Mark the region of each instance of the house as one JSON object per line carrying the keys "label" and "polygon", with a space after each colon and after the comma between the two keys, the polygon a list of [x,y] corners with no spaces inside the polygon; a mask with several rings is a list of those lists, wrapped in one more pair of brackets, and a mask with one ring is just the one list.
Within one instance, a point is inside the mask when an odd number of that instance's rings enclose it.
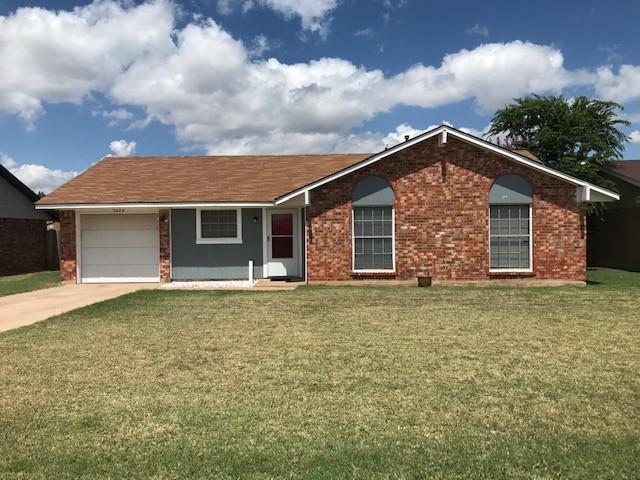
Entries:
{"label": "house", "polygon": [[367,279],[412,280],[429,272],[436,281],[504,279],[508,278],[581,282],[586,278],[586,244],[585,203],[616,201],[619,195],[545,166],[537,161],[447,126],[441,126],[376,154],[117,158],[108,156],[37,203],[40,209],[54,208],[61,211],[61,273],[66,282],[168,281],[172,280],[298,277],[312,282]]}
{"label": "house", "polygon": [[603,175],[615,183],[621,197],[620,201],[607,205],[601,215],[590,215],[588,219],[588,266],[608,267],[634,271],[640,271],[640,160],[625,160],[620,162],[615,169],[604,171]]}
{"label": "house", "polygon": [[0,276],[12,275],[47,270],[47,222],[55,219],[55,212],[37,211],[34,204],[39,197],[7,169],[0,164]]}

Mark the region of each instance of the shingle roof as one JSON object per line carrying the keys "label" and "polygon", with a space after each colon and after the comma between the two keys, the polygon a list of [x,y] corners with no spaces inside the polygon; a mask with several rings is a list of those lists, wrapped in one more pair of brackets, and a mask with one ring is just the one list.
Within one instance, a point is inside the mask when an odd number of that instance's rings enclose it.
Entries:
{"label": "shingle roof", "polygon": [[305,155],[249,156],[149,157],[106,157],[38,202],[39,205],[134,203],[228,202],[273,202],[276,198],[356,163],[371,155],[362,154]]}
{"label": "shingle roof", "polygon": [[640,160],[623,160],[618,162],[618,166],[614,169],[614,171],[631,179],[640,182]]}
{"label": "shingle roof", "polygon": [[519,149],[521,150],[515,150],[515,153],[540,163],[544,163],[538,157],[528,150],[524,149]]}

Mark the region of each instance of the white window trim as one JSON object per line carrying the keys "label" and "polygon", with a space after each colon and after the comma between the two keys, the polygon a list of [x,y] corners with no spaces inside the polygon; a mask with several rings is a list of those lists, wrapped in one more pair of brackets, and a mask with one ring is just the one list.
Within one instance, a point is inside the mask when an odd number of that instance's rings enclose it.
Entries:
{"label": "white window trim", "polygon": [[[196,244],[243,244],[242,235],[242,208],[217,207],[209,207],[205,208],[196,208]],[[201,211],[210,211],[211,210],[235,210],[237,218],[237,237],[221,238],[202,238],[201,230]]]}
{"label": "white window trim", "polygon": [[525,268],[491,268],[491,206],[500,206],[500,204],[489,204],[488,221],[488,237],[489,239],[488,248],[489,256],[488,254],[490,273],[533,273],[533,245],[534,241],[533,228],[533,205],[531,202],[529,205],[529,267]]}
{"label": "white window trim", "polygon": [[[354,211],[357,206],[351,207],[351,226],[352,248],[352,272],[359,274],[392,274],[396,273],[396,261],[395,242],[396,238],[395,221],[395,207],[391,205],[392,213],[392,269],[356,269],[355,266],[355,218]],[[381,207],[387,207],[390,205],[384,205]]]}

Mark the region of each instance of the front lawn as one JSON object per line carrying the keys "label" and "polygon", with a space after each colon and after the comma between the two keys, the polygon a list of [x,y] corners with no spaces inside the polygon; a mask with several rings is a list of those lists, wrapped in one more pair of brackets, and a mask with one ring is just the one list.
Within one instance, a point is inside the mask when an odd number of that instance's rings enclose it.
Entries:
{"label": "front lawn", "polygon": [[547,288],[453,287],[413,288],[307,287],[288,293],[143,291],[69,313],[54,320],[0,334],[0,478],[314,478],[492,478],[590,478],[633,479],[640,471],[640,288],[601,284],[585,287]]}
{"label": "front lawn", "polygon": [[20,275],[0,277],[0,297],[9,295],[47,288],[60,285],[60,272],[56,271],[45,271]]}

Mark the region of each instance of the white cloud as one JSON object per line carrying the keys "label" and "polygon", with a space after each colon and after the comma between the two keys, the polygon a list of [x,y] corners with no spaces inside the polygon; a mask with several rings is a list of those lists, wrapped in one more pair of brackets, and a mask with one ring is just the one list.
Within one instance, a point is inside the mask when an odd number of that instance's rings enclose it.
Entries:
{"label": "white cloud", "polygon": [[[346,135],[338,140],[335,144],[333,150],[337,152],[371,153],[375,153],[394,146],[405,141],[407,135],[411,139],[423,133],[433,129],[441,125],[447,125],[453,127],[453,123],[446,121],[442,121],[441,124],[437,124],[430,125],[423,129],[414,127],[405,123],[398,125],[393,131],[385,133],[367,131],[360,133],[353,133]],[[484,129],[480,130],[472,128],[458,127],[459,130],[483,138],[487,132],[490,126],[486,126]]]}
{"label": "white cloud", "polygon": [[361,29],[354,32],[354,36],[363,37],[373,37],[374,35],[374,31],[370,28],[363,28],[365,29]]}
{"label": "white cloud", "polygon": [[17,164],[12,157],[2,152],[0,152],[0,164],[2,165],[9,170],[17,166]]}
{"label": "white cloud", "polygon": [[487,26],[476,23],[472,26],[468,28],[467,28],[465,32],[469,35],[476,35],[486,37],[489,35],[489,30]]}
{"label": "white cloud", "polygon": [[623,103],[630,100],[640,98],[640,66],[628,65],[622,65],[616,74],[610,66],[602,67],[597,70],[597,78],[595,86],[597,94],[604,99]]}
{"label": "white cloud", "polygon": [[51,169],[43,165],[31,164],[24,164],[20,165],[13,159],[0,151],[0,163],[25,184],[30,187],[33,191],[48,193],[77,175],[77,172],[71,171],[65,171],[58,169]]}
{"label": "white cloud", "polygon": [[134,119],[134,115],[133,113],[123,108],[119,108],[108,111],[106,110],[100,111],[93,110],[91,115],[95,116],[99,115],[108,120],[108,126],[114,126],[121,122]]}
{"label": "white cloud", "polygon": [[[197,19],[174,31],[176,8],[166,0],[156,0],[136,6],[104,0],[69,12],[53,12],[38,8],[24,8],[0,20],[0,64],[14,65],[9,74],[0,76],[0,112],[18,115],[32,125],[46,102],[80,102],[93,91],[103,94],[117,107],[103,116],[113,122],[129,120],[129,107],[139,107],[146,115],[131,126],[143,128],[153,120],[175,127],[177,138],[189,146],[199,146],[216,153],[327,151],[346,137],[351,129],[400,105],[430,108],[472,99],[479,111],[488,112],[509,102],[514,98],[531,93],[560,93],[566,88],[595,81],[595,74],[565,68],[562,52],[557,48],[520,41],[485,44],[446,55],[438,66],[418,64],[392,77],[339,58],[324,58],[289,65],[274,58],[260,59],[270,45],[265,37],[247,46],[210,19]],[[284,14],[300,16],[303,22],[326,17],[337,4],[337,0],[254,0],[256,5],[270,6]],[[404,2],[394,2],[387,8],[399,8]]]}
{"label": "white cloud", "polygon": [[632,131],[629,135],[630,139],[630,143],[640,143],[640,131],[636,130],[637,131]]}
{"label": "white cloud", "polygon": [[394,89],[398,91],[398,101],[405,104],[426,107],[433,107],[473,98],[480,109],[484,111],[490,111],[503,106],[517,97],[531,93],[560,93],[565,87],[587,83],[592,77],[587,73],[579,70],[570,72],[563,67],[564,59],[562,54],[557,48],[518,41],[507,43],[484,44],[472,50],[464,49],[456,53],[446,55],[439,67],[417,65],[391,79]]}
{"label": "white cloud", "polygon": [[297,16],[301,22],[302,29],[306,31],[316,33],[323,37],[328,34],[330,21],[331,21],[330,14],[337,6],[339,0],[227,0],[218,0],[217,5],[218,11],[223,14],[229,14],[233,11],[235,6],[240,6],[245,13],[257,4],[262,7],[269,8],[289,19]]}
{"label": "white cloud", "polygon": [[257,58],[262,57],[264,54],[272,49],[272,46],[266,36],[262,35],[257,35],[254,39],[251,47],[248,52],[249,57]]}
{"label": "white cloud", "polygon": [[126,8],[119,3],[107,0],[76,8],[71,11],[53,11],[42,8],[20,8],[10,15],[0,18],[0,63],[3,67],[0,77],[0,111],[20,116],[28,126],[33,127],[36,120],[43,112],[42,102],[69,102],[78,104],[93,90],[104,90],[133,61],[152,52],[158,54],[171,45],[170,35],[173,28],[174,8],[167,0],[155,0],[136,7]]}
{"label": "white cloud", "polygon": [[189,25],[177,33],[175,46],[167,57],[156,56],[140,59],[115,81],[111,94],[119,103],[136,105],[146,110],[149,117],[174,126],[180,141],[204,145],[210,152],[220,152],[223,147],[232,152],[244,152],[253,147],[265,152],[268,146],[283,146],[285,151],[299,151],[310,148],[325,149],[353,127],[400,104],[423,107],[435,107],[472,98],[482,110],[493,109],[529,92],[556,92],[580,80],[580,75],[564,70],[562,54],[556,49],[529,43],[488,44],[446,56],[439,67],[417,65],[393,77],[387,77],[379,70],[367,70],[343,59],[327,58],[296,64],[284,64],[273,58],[263,61],[251,61],[246,47],[210,20],[198,25]]}
{"label": "white cloud", "polygon": [[136,146],[136,142],[132,141],[128,142],[124,140],[115,140],[109,143],[109,147],[115,156],[132,156],[135,152]]}

